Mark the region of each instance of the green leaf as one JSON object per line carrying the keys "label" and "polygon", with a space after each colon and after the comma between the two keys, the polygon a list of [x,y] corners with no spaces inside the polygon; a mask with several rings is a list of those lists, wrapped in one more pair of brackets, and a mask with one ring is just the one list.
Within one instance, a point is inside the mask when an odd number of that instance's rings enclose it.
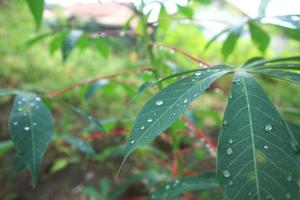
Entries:
{"label": "green leaf", "polygon": [[290,61],[291,62],[295,62],[300,61],[300,56],[291,56],[293,57],[276,58],[262,59],[256,58],[258,59],[252,59],[250,63],[250,61],[248,61],[242,66],[247,68],[254,67],[261,67],[267,64],[274,63],[281,63]]}
{"label": "green leaf", "polygon": [[300,27],[300,16],[298,15],[286,15],[282,16],[266,17],[260,18],[260,20],[261,22],[267,24],[271,24],[280,26],[286,28],[295,29],[299,29]]}
{"label": "green leaf", "polygon": [[62,138],[68,142],[70,144],[82,152],[90,156],[95,154],[95,152],[91,145],[88,143],[82,140],[82,139],[67,135],[64,135]]}
{"label": "green leaf", "polygon": [[283,63],[285,64],[279,64],[265,65],[256,67],[255,70],[268,69],[284,70],[300,70],[300,63],[298,64],[293,64],[295,63],[289,64]]}
{"label": "green leaf", "polygon": [[204,92],[209,86],[213,82],[225,74],[230,72],[230,68],[226,67],[220,67],[216,68],[203,69],[198,71],[191,75],[172,84],[159,92],[151,99],[145,104],[143,108],[138,115],[128,143],[126,152],[127,156],[135,149],[141,146],[150,142],[158,135],[163,131],[170,126],[177,120],[180,115],[184,113],[187,108],[191,103],[194,100]]}
{"label": "green leaf", "polygon": [[203,51],[205,51],[210,47],[213,42],[215,42],[215,40],[216,40],[221,36],[227,32],[231,31],[230,30],[230,28],[227,28],[223,30],[218,33],[209,40],[205,46]]}
{"label": "green leaf", "polygon": [[94,40],[94,45],[95,43],[96,48],[101,55],[106,59],[109,57],[109,47],[107,43],[103,40],[100,38],[98,38]]}
{"label": "green leaf", "polygon": [[268,5],[271,0],[261,0],[260,2],[258,14],[259,17],[264,16],[265,16],[266,10]]}
{"label": "green leaf", "polygon": [[80,30],[71,30],[67,35],[63,43],[62,50],[63,60],[66,61],[69,56],[71,52],[76,46],[79,40],[83,34],[84,33]]}
{"label": "green leaf", "polygon": [[175,181],[170,182],[164,186],[158,189],[153,193],[151,195],[148,199],[151,200],[163,200],[170,199],[170,197],[175,197],[185,192],[188,192],[200,190],[205,190],[214,188],[218,187],[218,185],[214,173],[209,173],[205,174],[196,176],[184,177]]}
{"label": "green leaf", "polygon": [[105,79],[101,80],[91,85],[88,89],[85,96],[86,99],[91,99],[91,98],[96,92],[98,90],[103,87],[109,83],[109,80]]}
{"label": "green leaf", "polygon": [[56,159],[53,164],[50,171],[53,173],[55,173],[65,168],[68,164],[68,160],[64,158],[58,158],[60,159]]}
{"label": "green leaf", "polygon": [[268,34],[254,21],[249,19],[248,24],[250,32],[251,38],[253,42],[262,53],[266,53],[265,52],[270,42],[270,38]]}
{"label": "green leaf", "polygon": [[95,126],[99,131],[104,132],[105,132],[104,126],[96,119],[91,115],[90,115],[84,111],[70,104],[64,103],[63,104],[73,111],[81,116]]}
{"label": "green leaf", "polygon": [[184,6],[178,6],[180,13],[181,13],[186,16],[186,17],[191,19],[192,17],[193,19],[194,12],[192,8]]}
{"label": "green leaf", "polygon": [[52,32],[45,32],[47,33],[43,33],[36,36],[32,38],[27,41],[26,40],[25,46],[28,48],[43,40],[48,37],[52,36],[54,33]]}
{"label": "green leaf", "polygon": [[297,181],[299,178],[299,170],[296,156],[290,144],[292,139],[285,125],[285,121],[270,101],[263,90],[251,75],[245,72],[237,72],[234,78],[228,104],[224,116],[223,125],[220,132],[218,148],[217,169],[218,180],[226,195],[232,200],[249,199],[265,200],[274,198],[279,199],[298,199],[298,188]]}
{"label": "green leaf", "polygon": [[13,168],[13,176],[17,176],[20,172],[26,169],[26,166],[22,159],[22,157],[19,157],[21,156],[17,154],[14,159]]}
{"label": "green leaf", "polygon": [[0,157],[4,155],[13,148],[13,144],[11,140],[7,140],[5,141],[0,141]]}
{"label": "green leaf", "polygon": [[254,72],[267,75],[273,76],[273,77],[285,80],[299,84],[300,84],[300,73],[289,71],[280,70],[272,69],[256,69]]}
{"label": "green leaf", "polygon": [[40,27],[42,23],[44,7],[44,0],[26,0],[32,14],[34,18],[37,28],[41,28]]}
{"label": "green leaf", "polygon": [[31,172],[33,186],[34,184],[35,186],[40,166],[42,162],[43,157],[47,149],[48,144],[51,139],[53,131],[53,122],[52,117],[49,111],[42,102],[40,97],[32,93],[19,93],[16,97],[14,103],[9,122],[9,133],[15,146],[17,150],[17,153],[21,159],[26,165],[27,169]]}
{"label": "green leaf", "polygon": [[67,37],[68,32],[64,31],[63,31],[59,33],[58,33],[55,35],[50,43],[49,47],[49,51],[51,55],[54,54],[55,51],[59,49],[59,48],[63,46],[63,42],[64,42],[66,37]]}
{"label": "green leaf", "polygon": [[230,29],[229,33],[223,44],[222,49],[222,53],[225,59],[232,53],[237,43],[243,28],[243,26],[241,25],[236,25]]}

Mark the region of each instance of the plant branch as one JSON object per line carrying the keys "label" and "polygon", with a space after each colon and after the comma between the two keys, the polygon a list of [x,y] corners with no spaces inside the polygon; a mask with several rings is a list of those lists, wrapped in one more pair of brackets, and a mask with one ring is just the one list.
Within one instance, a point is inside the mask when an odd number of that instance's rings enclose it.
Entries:
{"label": "plant branch", "polygon": [[144,71],[153,71],[155,70],[149,67],[143,67],[141,68],[137,68],[133,70],[129,70],[121,71],[121,72],[109,75],[97,77],[92,79],[81,81],[81,82],[70,86],[53,92],[46,95],[47,97],[52,98],[60,95],[67,92],[71,91],[80,87],[83,86],[87,85],[100,81],[100,80],[109,79],[117,77],[121,75],[128,74],[139,71],[143,72]]}

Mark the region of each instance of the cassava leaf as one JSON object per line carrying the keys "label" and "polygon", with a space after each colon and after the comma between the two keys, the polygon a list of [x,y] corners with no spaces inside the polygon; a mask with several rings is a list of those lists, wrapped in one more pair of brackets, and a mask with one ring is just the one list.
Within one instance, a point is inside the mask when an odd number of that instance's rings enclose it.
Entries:
{"label": "cassava leaf", "polygon": [[41,26],[43,17],[44,5],[44,0],[26,0],[31,12],[33,16],[37,27],[39,28]]}
{"label": "cassava leaf", "polygon": [[221,36],[227,32],[231,31],[230,30],[230,28],[227,28],[223,30],[218,33],[211,38],[206,44],[203,51],[206,51],[211,45],[214,41],[215,41]]}
{"label": "cassava leaf", "polygon": [[14,103],[9,122],[9,133],[16,148],[19,156],[26,165],[27,169],[31,172],[33,186],[34,184],[35,186],[40,166],[42,162],[42,159],[47,149],[48,144],[51,139],[53,131],[53,122],[52,117],[49,111],[42,102],[40,97],[32,93],[19,93],[16,97]]}
{"label": "cassava leaf", "polygon": [[19,157],[21,156],[17,154],[14,159],[13,168],[13,176],[17,176],[20,172],[26,169],[26,166],[22,158],[23,157]]}
{"label": "cassava leaf", "polygon": [[48,32],[40,34],[32,38],[27,41],[26,40],[25,46],[28,48],[43,40],[48,37],[54,35],[55,33],[51,31],[52,32]]}
{"label": "cassava leaf", "polygon": [[104,79],[102,80],[101,80],[91,85],[88,89],[85,96],[86,99],[90,99],[96,92],[99,89],[103,87],[109,83],[109,80],[105,79]]}
{"label": "cassava leaf", "polygon": [[271,24],[279,26],[286,28],[293,29],[299,29],[300,27],[300,15],[285,15],[281,16],[275,16],[269,17],[271,16],[265,17],[263,17],[259,19],[262,23],[267,24]]}
{"label": "cassava leaf", "polygon": [[100,38],[98,38],[94,40],[94,44],[99,53],[106,59],[109,57],[109,47],[107,43],[108,42],[106,42],[102,39]]}
{"label": "cassava leaf", "polygon": [[237,25],[233,27],[229,30],[229,33],[223,44],[222,49],[222,53],[225,59],[232,53],[237,43],[243,28],[243,26],[241,25]]}
{"label": "cassava leaf", "polygon": [[265,69],[269,69],[284,70],[290,69],[291,70],[300,70],[300,63],[296,64],[296,63],[287,64],[289,63],[286,63],[282,64],[271,64],[271,65],[269,64],[257,67],[256,66],[256,70]]}
{"label": "cassava leaf", "polygon": [[253,20],[249,20],[248,22],[248,26],[250,31],[251,38],[253,42],[259,50],[264,54],[270,42],[270,38],[268,34]]}
{"label": "cassava leaf", "polygon": [[80,30],[71,30],[67,35],[65,39],[64,40],[62,47],[62,53],[64,62],[69,56],[71,52],[76,46],[79,40],[83,34],[84,33]]}
{"label": "cassava leaf", "polygon": [[261,59],[257,58],[257,59],[252,60],[252,62],[247,61],[243,66],[243,67],[248,68],[260,67],[265,65],[268,64],[273,63],[280,64],[278,63],[284,64],[284,62],[295,62],[300,61],[300,56],[291,56],[293,57],[277,58]]}
{"label": "cassava leaf", "polygon": [[104,132],[105,132],[104,126],[96,119],[91,115],[90,115],[84,111],[70,104],[64,103],[63,104],[73,111],[81,116],[92,124],[95,125],[93,126],[99,130],[99,131]]}
{"label": "cassava leaf", "polygon": [[210,84],[225,74],[231,71],[231,69],[227,67],[221,67],[215,68],[211,67],[213,68],[203,69],[198,71],[191,75],[172,84],[159,92],[151,99],[145,104],[143,108],[138,115],[128,143],[126,152],[127,156],[135,149],[141,146],[150,142],[159,134],[175,122],[181,114],[185,113],[184,112],[191,103],[194,100],[200,95],[208,88]]}
{"label": "cassava leaf", "polygon": [[231,200],[250,199],[261,200],[274,199],[298,199],[298,188],[297,181],[299,178],[299,170],[296,156],[293,152],[290,142],[292,139],[285,125],[285,121],[280,114],[269,100],[265,93],[252,76],[246,72],[237,72],[234,78],[228,104],[224,116],[223,125],[220,132],[218,148],[217,169],[217,174],[219,182],[225,193]]}
{"label": "cassava leaf", "polygon": [[269,75],[273,77],[285,80],[299,84],[300,84],[300,73],[289,71],[284,70],[268,69],[263,69],[257,68],[259,69],[254,70],[254,72],[262,74]]}
{"label": "cassava leaf", "polygon": [[70,144],[79,150],[88,155],[90,155],[90,156],[95,154],[95,152],[92,146],[88,143],[79,138],[67,135],[64,135],[62,138],[68,142]]}
{"label": "cassava leaf", "polygon": [[152,193],[148,199],[151,200],[163,200],[170,199],[170,197],[174,197],[179,195],[185,192],[198,191],[196,190],[210,189],[218,187],[217,181],[214,173],[209,173],[205,174],[196,176],[184,177],[175,181],[170,182],[164,186],[158,189],[153,193]]}

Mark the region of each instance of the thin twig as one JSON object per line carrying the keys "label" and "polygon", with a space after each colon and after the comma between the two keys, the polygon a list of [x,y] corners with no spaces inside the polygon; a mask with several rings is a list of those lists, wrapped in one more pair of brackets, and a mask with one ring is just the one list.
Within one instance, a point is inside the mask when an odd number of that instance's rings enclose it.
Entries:
{"label": "thin twig", "polygon": [[139,71],[143,72],[144,71],[151,71],[155,70],[149,67],[144,67],[142,68],[137,68],[133,70],[129,70],[121,71],[121,72],[109,75],[97,77],[92,79],[81,81],[83,82],[78,83],[62,89],[58,90],[46,95],[47,97],[52,98],[58,96],[62,94],[73,90],[78,88],[82,86],[89,85],[89,84],[97,82],[101,80],[114,78],[119,76],[121,75],[128,74]]}

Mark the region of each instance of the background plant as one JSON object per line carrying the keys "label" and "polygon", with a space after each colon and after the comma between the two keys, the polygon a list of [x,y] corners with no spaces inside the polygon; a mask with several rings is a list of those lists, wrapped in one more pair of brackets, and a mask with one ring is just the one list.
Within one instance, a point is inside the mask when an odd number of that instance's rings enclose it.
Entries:
{"label": "background plant", "polygon": [[[104,58],[108,58],[110,50],[119,55],[120,47],[133,44],[132,55],[138,55],[139,59],[125,62],[126,70],[111,75],[92,78],[54,92],[45,92],[50,88],[34,87],[36,92],[27,92],[32,89],[30,85],[23,89],[1,89],[1,96],[16,95],[9,122],[9,133],[17,151],[14,167],[15,174],[26,167],[31,172],[33,185],[35,185],[40,165],[53,131],[53,123],[49,108],[70,111],[86,120],[88,124],[77,137],[55,133],[54,142],[67,157],[55,161],[50,170],[54,172],[62,169],[70,163],[80,163],[80,158],[74,159],[72,149],[60,147],[66,142],[99,162],[118,155],[124,155],[126,159],[133,150],[150,142],[159,134],[168,128],[168,135],[163,134],[162,139],[170,143],[174,157],[172,169],[173,177],[178,178],[154,192],[149,198],[165,198],[193,190],[217,188],[218,185],[214,175],[192,176],[182,178],[185,174],[183,144],[192,145],[192,152],[197,153],[197,147],[193,145],[191,138],[179,132],[185,125],[178,120],[179,116],[197,136],[205,142],[211,156],[216,154],[216,145],[212,139],[201,131],[204,125],[197,118],[197,112],[186,113],[187,107],[215,81],[225,75],[224,81],[228,82],[230,75],[235,73],[232,86],[219,137],[217,164],[217,180],[224,192],[225,198],[234,199],[245,199],[250,198],[259,199],[278,198],[297,199],[298,191],[296,180],[298,180],[297,161],[298,144],[295,125],[289,126],[287,121],[282,117],[251,74],[260,74],[266,77],[275,77],[299,83],[299,57],[293,56],[271,59],[253,58],[243,64],[223,65],[210,65],[200,59],[174,47],[178,38],[163,37],[170,32],[172,22],[176,17],[167,15],[163,3],[158,26],[147,21],[147,16],[141,11],[145,5],[141,4],[140,8],[130,7],[135,10],[132,19],[138,18],[137,30],[132,30],[126,25],[122,29],[114,31],[103,30],[95,23],[91,31],[79,22],[62,22],[27,42],[26,47],[50,39],[49,46],[51,54],[60,48],[64,62],[70,62],[76,46],[82,51],[88,47],[98,50]],[[137,107],[128,115],[121,114],[113,120],[99,120],[82,110],[88,109],[93,110],[90,106],[97,90],[103,90],[103,94],[97,96],[103,99],[120,100],[119,96],[125,94],[124,103],[131,106],[133,102],[143,105],[145,101],[137,99],[152,88],[162,89],[146,103],[135,121],[127,146],[109,147],[97,154],[86,140],[92,140],[105,136],[104,129],[111,135],[117,133],[110,130],[122,125],[120,133],[125,132],[132,127],[130,118],[135,118]],[[239,24],[232,25],[213,37],[201,51],[203,53],[221,34],[228,34],[221,46],[221,54],[225,60],[231,61],[230,57],[243,31],[247,26],[254,45],[262,55],[265,54],[270,41],[269,33],[263,29],[263,6],[261,6],[260,15],[256,18],[244,17]],[[287,27],[278,24],[273,27],[290,38],[298,40],[299,26],[296,15],[274,17],[291,25]],[[29,7],[33,14],[37,27],[41,26],[41,14],[43,10],[43,0],[38,4],[33,1],[27,1]],[[163,160],[164,155],[159,149],[146,146],[138,153],[157,157]],[[120,76],[133,76],[137,73],[139,78],[130,86],[124,85],[120,79],[112,79]],[[193,20],[193,6],[179,8],[179,15]],[[202,111],[216,120],[215,127],[219,126],[221,119],[214,111]],[[64,126],[55,132],[69,132],[73,127],[68,128],[68,121],[72,121],[72,117],[63,121]],[[111,114],[117,113],[121,104],[111,105]],[[195,29],[180,30],[178,27],[179,38],[182,30],[183,37],[189,32],[194,33]],[[7,141],[2,144],[4,150],[12,148],[12,142]],[[97,199],[109,192],[101,189],[103,193],[94,193]],[[79,99],[74,99],[73,91],[79,93]],[[178,67],[192,65],[194,70]],[[272,81],[268,78],[263,78],[262,82]],[[298,119],[297,115],[292,114],[291,119]],[[150,188],[145,191],[151,191],[151,184],[144,184]],[[204,40],[199,31],[199,41]],[[241,60],[235,59],[234,63],[244,62]],[[150,30],[156,30],[158,34],[153,34]],[[161,181],[158,177],[153,184]],[[129,123],[123,119],[130,117]],[[62,94],[67,97],[58,99]],[[187,28],[191,25],[179,25]],[[93,129],[98,134],[91,134]],[[298,102],[296,96],[295,101],[296,107]],[[137,93],[134,91],[141,85]],[[129,77],[123,80],[129,82]],[[294,107],[291,113],[296,113]],[[225,94],[228,88],[224,88]],[[285,107],[284,111],[290,111]],[[215,189],[214,193],[220,190]],[[104,108],[103,113],[107,113]]]}

